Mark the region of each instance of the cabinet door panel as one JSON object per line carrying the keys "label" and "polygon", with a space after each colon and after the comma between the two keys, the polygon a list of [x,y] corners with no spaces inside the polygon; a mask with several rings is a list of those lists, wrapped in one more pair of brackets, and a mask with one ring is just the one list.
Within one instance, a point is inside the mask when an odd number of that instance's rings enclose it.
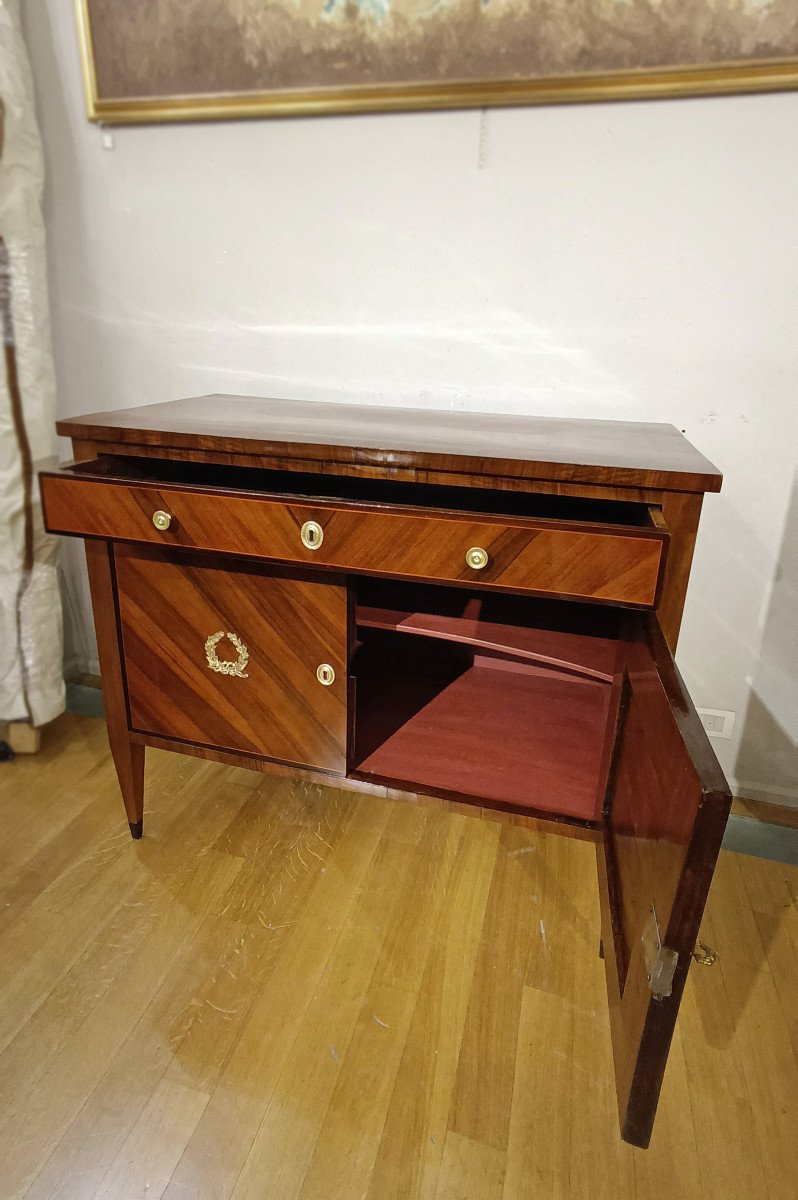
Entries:
{"label": "cabinet door panel", "polygon": [[[309,578],[247,566],[244,570],[230,560],[215,564],[197,555],[171,555],[145,549],[117,546],[114,553],[131,726],[137,730],[340,773],[345,771],[346,725],[346,589],[320,576]],[[335,680],[326,687],[316,675],[320,664],[330,665]]]}
{"label": "cabinet door panel", "polygon": [[603,843],[598,846],[604,948],[619,1110],[623,1137],[634,1145],[648,1146],[677,1013],[731,803],[728,786],[654,616],[631,619],[618,663],[625,674],[623,703],[608,798]]}

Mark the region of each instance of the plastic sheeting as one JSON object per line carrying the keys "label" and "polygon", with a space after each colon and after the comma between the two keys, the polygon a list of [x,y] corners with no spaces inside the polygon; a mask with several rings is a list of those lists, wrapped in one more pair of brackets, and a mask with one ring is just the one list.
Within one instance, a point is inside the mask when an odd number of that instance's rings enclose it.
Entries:
{"label": "plastic sheeting", "polygon": [[50,337],[42,204],[43,160],[35,113],[31,72],[22,36],[18,0],[0,0],[0,99],[4,108],[0,167],[0,293],[4,354],[0,369],[0,721],[28,720],[39,726],[55,717],[64,707],[61,604],[58,585],[56,540],[44,533],[36,472],[55,463],[55,386]]}

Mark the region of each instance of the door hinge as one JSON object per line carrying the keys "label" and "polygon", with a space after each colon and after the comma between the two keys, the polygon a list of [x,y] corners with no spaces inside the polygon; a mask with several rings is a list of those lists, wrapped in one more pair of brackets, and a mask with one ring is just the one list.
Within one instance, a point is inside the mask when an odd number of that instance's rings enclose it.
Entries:
{"label": "door hinge", "polygon": [[673,980],[678,960],[678,953],[662,945],[656,910],[652,904],[642,937],[648,985],[655,999],[662,999],[671,995]]}

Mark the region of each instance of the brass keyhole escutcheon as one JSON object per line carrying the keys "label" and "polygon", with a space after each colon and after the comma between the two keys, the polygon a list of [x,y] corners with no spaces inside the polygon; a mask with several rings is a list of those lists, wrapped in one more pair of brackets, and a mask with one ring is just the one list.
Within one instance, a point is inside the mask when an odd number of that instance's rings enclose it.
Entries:
{"label": "brass keyhole escutcheon", "polygon": [[152,522],[155,528],[162,532],[168,530],[172,520],[172,516],[168,512],[161,510],[157,510],[152,517]]}
{"label": "brass keyhole escutcheon", "polygon": [[324,536],[324,532],[322,526],[316,521],[310,520],[303,523],[300,530],[301,539],[306,548],[312,550],[316,550],[321,546]]}
{"label": "brass keyhole escutcheon", "polygon": [[488,564],[488,554],[486,550],[480,547],[471,547],[466,554],[466,561],[468,566],[475,570],[483,569]]}
{"label": "brass keyhole escutcheon", "polygon": [[335,681],[335,672],[332,666],[327,663],[322,663],[317,668],[316,673],[318,681],[325,686],[329,686]]}

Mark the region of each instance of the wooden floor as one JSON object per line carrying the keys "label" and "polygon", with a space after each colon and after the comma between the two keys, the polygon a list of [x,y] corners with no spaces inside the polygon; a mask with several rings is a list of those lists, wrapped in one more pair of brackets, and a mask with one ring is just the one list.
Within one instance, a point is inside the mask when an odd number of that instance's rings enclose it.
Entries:
{"label": "wooden floor", "polygon": [[30,1200],[226,1200],[390,1200],[401,1197],[431,1200],[693,1200],[794,1200],[798,1194],[798,869],[723,852],[701,936],[719,952],[716,966],[692,967],[650,1151],[633,1150],[618,1139],[602,964],[597,955],[599,920],[593,845],[431,804],[410,805],[302,785],[150,751],[144,840],[131,841],[116,790],[102,722],[67,716],[49,731],[41,755],[0,766],[4,831],[0,864],[0,1196]]}

